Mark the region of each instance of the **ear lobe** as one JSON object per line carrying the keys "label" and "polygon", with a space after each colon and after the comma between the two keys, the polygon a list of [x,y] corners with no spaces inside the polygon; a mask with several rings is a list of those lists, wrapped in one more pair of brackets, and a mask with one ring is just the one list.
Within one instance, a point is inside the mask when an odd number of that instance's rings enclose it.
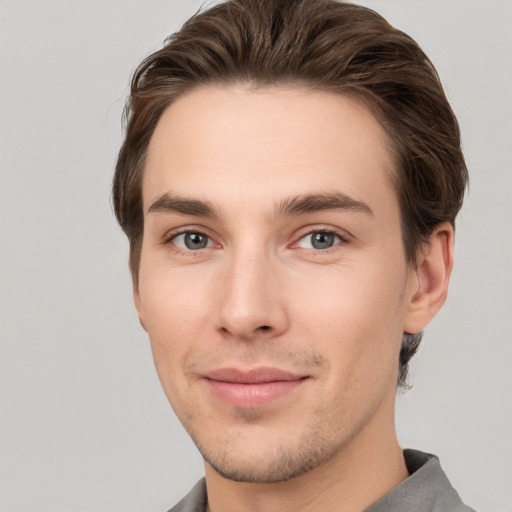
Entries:
{"label": "ear lobe", "polygon": [[147,332],[147,330],[144,323],[143,316],[143,310],[142,303],[140,295],[138,288],[134,284],[133,291],[133,297],[134,303],[138,316],[141,327]]}
{"label": "ear lobe", "polygon": [[453,265],[453,245],[454,235],[452,226],[448,223],[441,223],[433,232],[429,238],[429,243],[424,246],[418,257],[415,271],[415,288],[409,300],[404,326],[404,332],[411,333],[416,333],[424,329],[429,322],[433,319],[446,300],[449,282]]}

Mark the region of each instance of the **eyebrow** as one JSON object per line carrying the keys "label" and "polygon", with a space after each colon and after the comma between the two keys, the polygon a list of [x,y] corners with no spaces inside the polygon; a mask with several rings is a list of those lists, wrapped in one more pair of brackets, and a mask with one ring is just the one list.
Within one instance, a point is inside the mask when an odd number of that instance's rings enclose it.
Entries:
{"label": "eyebrow", "polygon": [[369,206],[365,203],[340,192],[328,193],[308,194],[287,198],[280,202],[275,212],[280,216],[289,216],[305,214],[326,210],[349,210],[364,213],[373,216],[373,212]]}
{"label": "eyebrow", "polygon": [[148,214],[154,212],[165,213],[163,212],[177,213],[186,215],[199,216],[213,218],[218,218],[219,215],[216,209],[210,202],[178,196],[173,196],[167,193],[158,197],[150,206],[148,210]]}
{"label": "eyebrow", "polygon": [[[365,213],[369,215],[373,215],[371,208],[365,203],[340,192],[324,193],[307,194],[286,198],[282,200],[277,204],[275,212],[277,217],[284,217],[298,215],[303,215],[328,210],[347,210]],[[185,215],[198,216],[210,218],[220,218],[219,210],[211,203],[207,201],[172,195],[165,193],[157,198],[150,206],[148,210],[148,214],[153,212],[162,213],[176,213]]]}

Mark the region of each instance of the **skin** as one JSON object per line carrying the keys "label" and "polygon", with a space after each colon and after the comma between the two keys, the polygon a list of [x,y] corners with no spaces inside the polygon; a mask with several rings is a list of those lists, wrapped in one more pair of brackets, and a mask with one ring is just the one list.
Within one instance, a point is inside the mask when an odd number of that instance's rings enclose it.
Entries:
{"label": "skin", "polygon": [[[293,87],[259,89],[234,87],[201,87],[177,99],[163,114],[150,141],[143,185],[145,221],[139,281],[133,295],[141,323],[149,335],[157,372],[169,401],[205,459],[209,509],[215,512],[235,510],[362,510],[380,498],[408,476],[394,428],[394,404],[402,332],[417,332],[425,327],[445,300],[452,263],[453,234],[450,225],[438,226],[413,267],[406,263],[401,235],[399,206],[391,178],[395,168],[387,135],[366,107],[354,98]],[[242,373],[269,367],[300,377],[300,382],[281,395],[259,403],[260,390],[233,403],[214,392],[209,375],[219,369],[234,368]],[[294,207],[306,195],[315,195],[312,208]],[[326,243],[321,247],[312,236]]]}

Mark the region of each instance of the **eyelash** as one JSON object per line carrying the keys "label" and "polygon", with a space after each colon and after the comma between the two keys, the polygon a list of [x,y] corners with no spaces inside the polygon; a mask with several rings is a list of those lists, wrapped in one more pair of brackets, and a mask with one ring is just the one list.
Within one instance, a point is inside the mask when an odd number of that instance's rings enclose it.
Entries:
{"label": "eyelash", "polygon": [[[338,245],[350,243],[349,237],[345,234],[343,234],[338,231],[334,230],[330,227],[325,226],[312,229],[303,233],[291,244],[291,248],[295,248],[299,242],[309,236],[315,234],[332,235],[340,240],[334,243],[333,246],[323,249],[305,249],[316,255],[328,254],[334,251]],[[201,249],[194,250],[192,249],[183,249],[172,243],[179,236],[185,234],[195,234],[203,236],[213,242],[213,238],[200,229],[195,229],[187,228],[182,230],[176,231],[166,235],[162,241],[162,245],[167,246],[172,244],[174,249],[176,252],[190,256],[194,256],[201,252]]]}
{"label": "eyelash", "polygon": [[338,246],[341,244],[348,244],[350,241],[348,235],[333,229],[329,226],[320,226],[309,230],[301,234],[292,245],[292,248],[296,248],[300,241],[314,234],[331,235],[339,239],[339,241],[335,241],[332,246],[324,249],[304,248],[304,250],[307,250],[312,254],[320,256],[328,254],[337,250]]}
{"label": "eyelash", "polygon": [[188,249],[183,249],[172,242],[179,236],[186,234],[195,234],[203,236],[207,238],[208,240],[213,241],[213,238],[207,234],[204,230],[198,229],[188,228],[184,229],[176,231],[166,234],[162,242],[162,245],[167,246],[172,245],[174,250],[180,254],[183,254],[189,256],[196,256],[202,251],[198,250]]}

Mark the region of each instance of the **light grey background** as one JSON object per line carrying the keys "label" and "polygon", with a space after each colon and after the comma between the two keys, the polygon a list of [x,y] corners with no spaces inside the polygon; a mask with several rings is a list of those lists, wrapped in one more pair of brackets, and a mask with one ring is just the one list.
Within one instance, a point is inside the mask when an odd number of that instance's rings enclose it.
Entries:
{"label": "light grey background", "polygon": [[[4,0],[0,2],[0,418],[0,508],[1,512],[118,511],[163,511],[170,507],[203,472],[200,458],[173,415],[156,378],[146,337],[138,325],[132,304],[126,242],[114,220],[109,202],[109,187],[121,135],[120,116],[131,70],[199,7],[200,1]],[[507,327],[512,315],[512,172],[511,168],[512,120],[512,2],[508,0],[474,1],[368,0],[364,1],[418,40],[436,64],[461,124],[465,151],[472,179],[471,191],[459,220],[456,244],[456,264],[449,301],[427,332],[412,372],[413,390],[398,398],[398,427],[402,444],[437,453],[462,497],[481,512],[512,512],[512,342]]]}

